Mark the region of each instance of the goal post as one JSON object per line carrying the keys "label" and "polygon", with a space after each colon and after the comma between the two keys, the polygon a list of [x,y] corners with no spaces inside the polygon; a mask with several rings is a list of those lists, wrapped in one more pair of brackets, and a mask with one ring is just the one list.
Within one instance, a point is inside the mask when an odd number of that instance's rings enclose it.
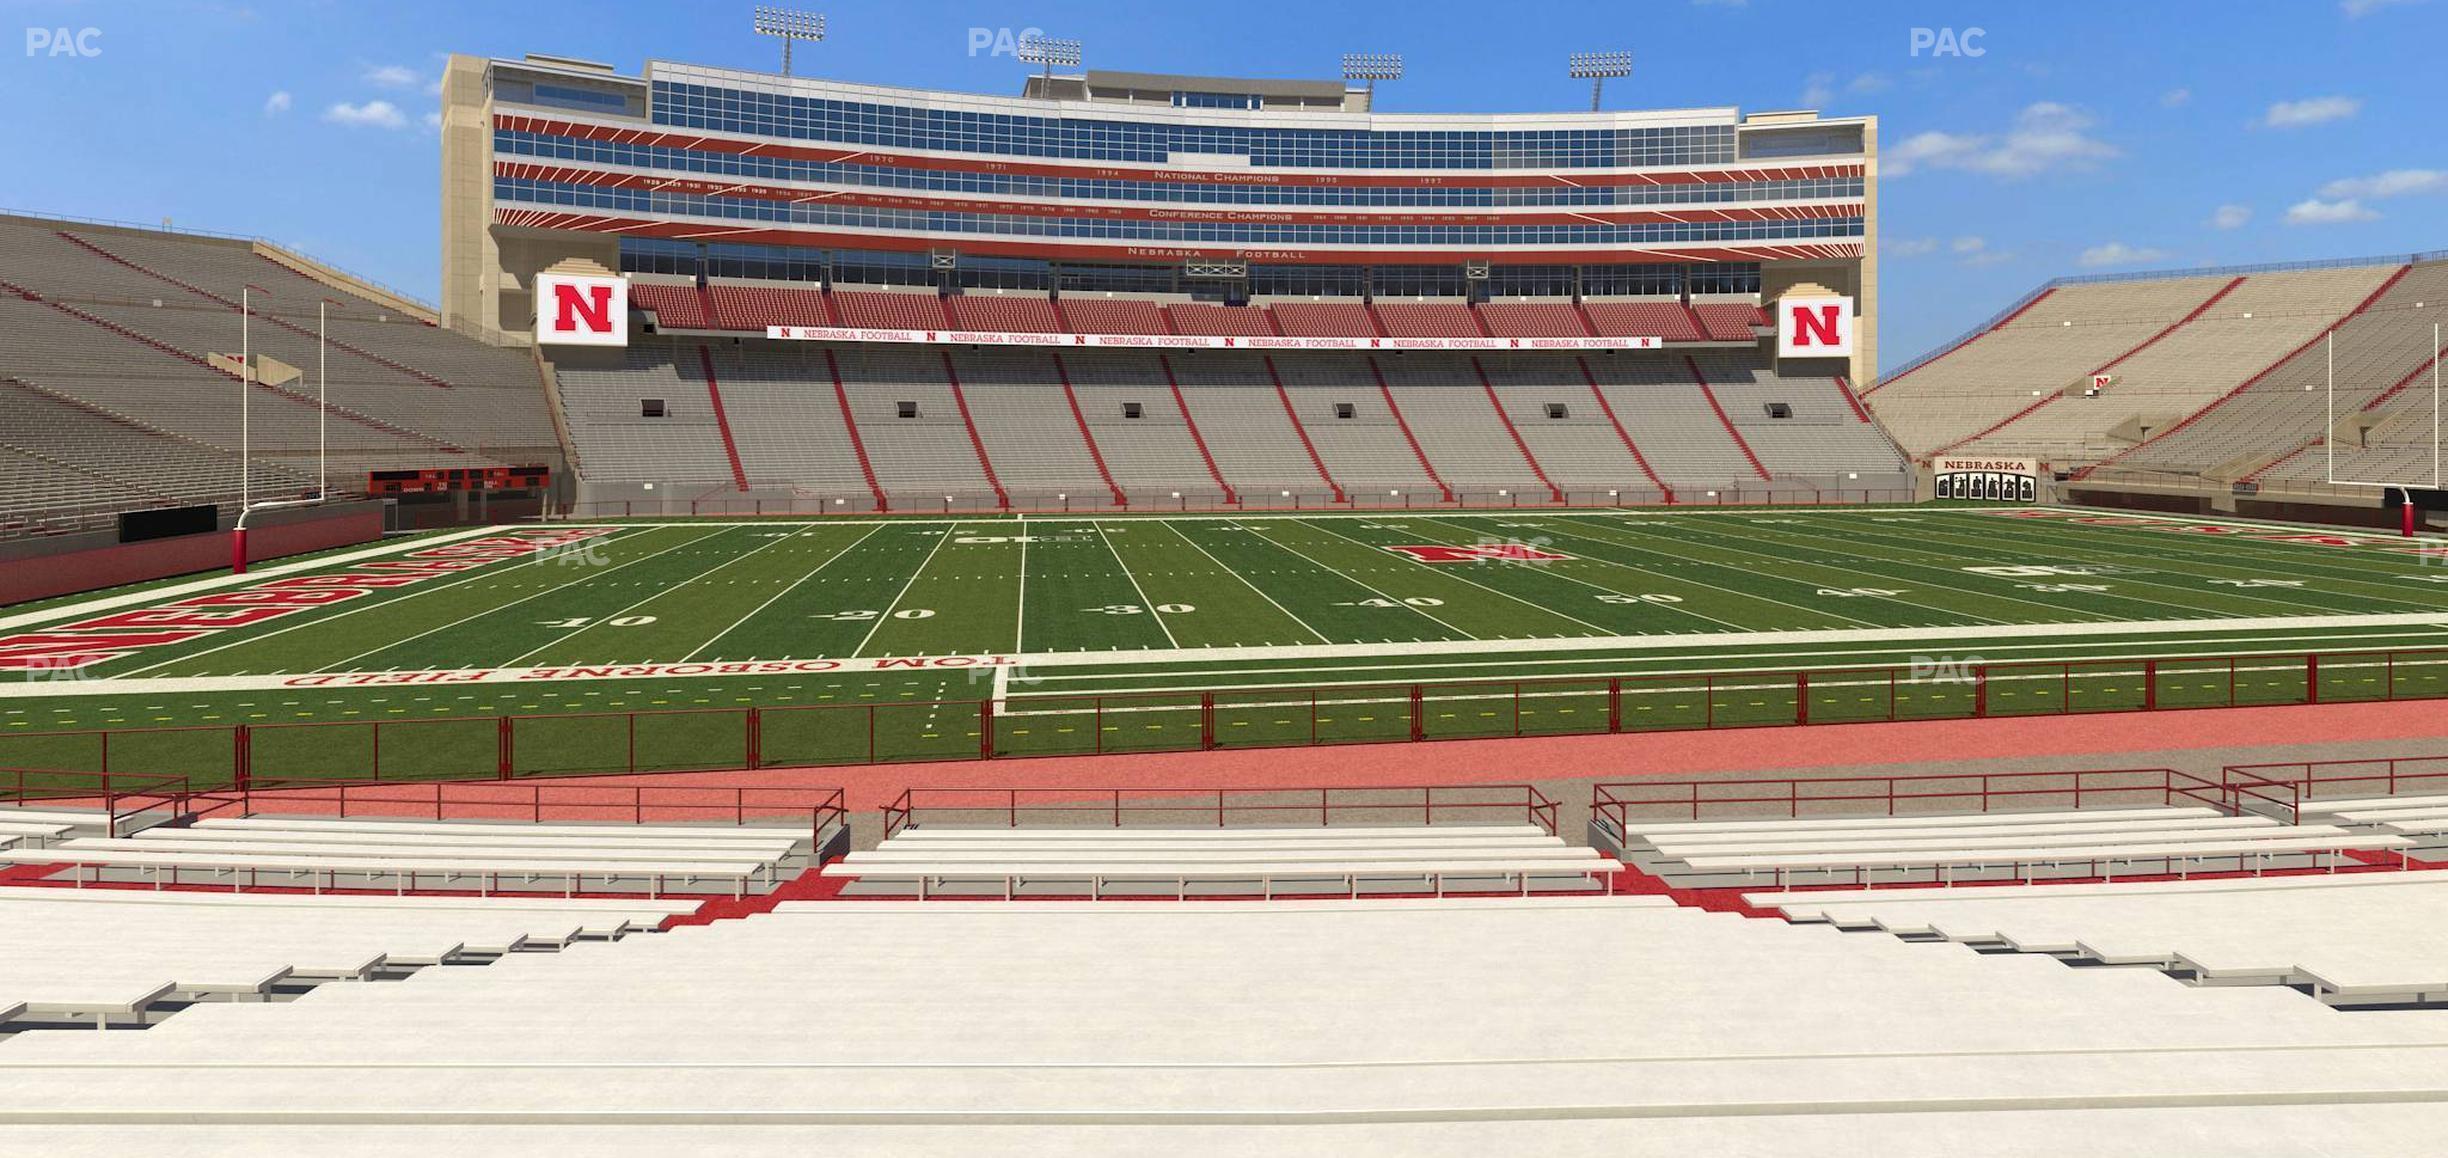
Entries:
{"label": "goal post", "polygon": [[[2358,329],[2350,344],[2341,350],[2338,328],[2325,335],[2326,418],[2322,438],[2326,481],[2332,488],[2372,488],[2380,491],[2384,505],[2393,491],[2400,505],[2400,532],[2409,538],[2418,532],[2422,503],[2417,491],[2433,497],[2448,491],[2448,472],[2443,471],[2442,323],[2430,320],[2412,324],[2415,334],[2385,332],[2386,321]],[[2427,348],[2428,357],[2408,368],[2409,355],[2418,356]],[[2341,357],[2346,368],[2341,382]]]}

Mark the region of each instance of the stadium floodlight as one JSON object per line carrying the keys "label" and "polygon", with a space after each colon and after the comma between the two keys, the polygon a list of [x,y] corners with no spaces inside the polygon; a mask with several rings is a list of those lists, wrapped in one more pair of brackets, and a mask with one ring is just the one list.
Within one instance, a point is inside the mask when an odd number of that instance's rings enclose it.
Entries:
{"label": "stadium floodlight", "polygon": [[1078,68],[1083,61],[1082,42],[1076,39],[1047,37],[1042,34],[1029,34],[1020,38],[1017,45],[1017,56],[1024,62],[1041,65],[1047,82],[1047,91],[1050,96],[1050,77],[1054,67]]}
{"label": "stadium floodlight", "polygon": [[1398,53],[1344,53],[1341,58],[1343,79],[1364,81],[1373,112],[1374,83],[1379,80],[1400,80],[1404,70],[1403,56]]}
{"label": "stadium floodlight", "polygon": [[826,37],[826,19],[824,15],[774,7],[760,6],[754,9],[752,26],[755,33],[779,38],[782,42],[782,76],[789,77],[792,71],[792,49],[795,41],[820,42]]}
{"label": "stadium floodlight", "polygon": [[1571,78],[1592,80],[1590,112],[1600,111],[1604,79],[1630,76],[1632,72],[1632,54],[1628,51],[1602,51],[1598,52],[1576,52],[1568,55],[1568,74]]}

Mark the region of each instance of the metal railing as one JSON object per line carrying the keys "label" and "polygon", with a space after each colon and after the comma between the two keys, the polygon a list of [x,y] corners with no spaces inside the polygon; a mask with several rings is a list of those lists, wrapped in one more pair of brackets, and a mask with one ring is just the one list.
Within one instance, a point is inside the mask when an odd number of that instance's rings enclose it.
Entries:
{"label": "metal railing", "polygon": [[979,828],[981,821],[1013,828],[1035,823],[1051,827],[1130,827],[1138,821],[1161,817],[1153,826],[1179,828],[1187,818],[1212,818],[1213,826],[1314,824],[1323,827],[1358,816],[1362,822],[1396,820],[1430,826],[1456,818],[1515,817],[1557,834],[1557,803],[1528,784],[1486,785],[1236,788],[1197,787],[1063,788],[910,788],[882,809],[885,838],[926,822],[930,815],[940,822]]}
{"label": "metal railing", "polygon": [[0,786],[23,796],[56,790],[52,778],[128,774],[183,778],[196,788],[553,777],[1449,740],[1520,736],[1656,732],[1853,723],[2029,717],[2183,709],[2448,699],[2448,648],[1827,669],[1276,687],[1074,695],[1030,693],[1008,699],[877,701],[842,704],[10,733],[0,736]]}
{"label": "metal railing", "polygon": [[2164,805],[2190,803],[2231,810],[2220,783],[2173,769],[2154,767],[2059,771],[1617,782],[1592,785],[1592,818],[1621,843],[1637,820],[1673,822],[1726,818],[1931,815],[1990,811],[1996,807],[2053,801],[2073,810],[2107,801]]}
{"label": "metal railing", "polygon": [[[1122,514],[1377,511],[1537,510],[1558,511],[1667,505],[1665,493],[1644,484],[1605,490],[1569,488],[1561,505],[1543,488],[1512,490],[1456,490],[1454,502],[1444,502],[1434,489],[1374,493],[1347,491],[1341,500],[1326,490],[1241,490],[1238,503],[1225,503],[1219,494],[1132,494],[1130,506],[1116,506],[1106,491],[1050,492],[958,492],[946,495],[888,495],[890,514],[916,517],[1008,514],[1110,516]],[[783,495],[743,494],[723,488],[694,496],[579,501],[556,515],[563,520],[668,517],[787,517],[870,516],[876,513],[875,499],[867,490]],[[1741,486],[1676,488],[1671,506],[1782,506],[1902,504],[1915,501],[1910,486],[1874,487],[1783,480]]]}

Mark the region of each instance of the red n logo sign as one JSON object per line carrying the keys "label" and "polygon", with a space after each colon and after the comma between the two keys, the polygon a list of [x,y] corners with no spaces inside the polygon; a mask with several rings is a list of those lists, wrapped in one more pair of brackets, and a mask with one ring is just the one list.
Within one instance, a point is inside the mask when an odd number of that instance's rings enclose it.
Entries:
{"label": "red n logo sign", "polygon": [[1839,329],[1840,307],[1834,304],[1814,305],[1797,305],[1791,308],[1791,322],[1796,348],[1842,345]]}
{"label": "red n logo sign", "polygon": [[552,284],[556,317],[555,328],[562,333],[579,332],[602,334],[610,332],[613,286],[606,284],[579,285],[564,282]]}
{"label": "red n logo sign", "polygon": [[629,325],[629,299],[627,282],[619,278],[546,273],[537,275],[534,286],[537,304],[535,326],[538,343],[614,347],[627,345]]}
{"label": "red n logo sign", "polygon": [[1854,353],[1854,332],[1853,299],[1839,296],[1785,297],[1777,306],[1780,321],[1778,356],[1819,358],[1848,357]]}

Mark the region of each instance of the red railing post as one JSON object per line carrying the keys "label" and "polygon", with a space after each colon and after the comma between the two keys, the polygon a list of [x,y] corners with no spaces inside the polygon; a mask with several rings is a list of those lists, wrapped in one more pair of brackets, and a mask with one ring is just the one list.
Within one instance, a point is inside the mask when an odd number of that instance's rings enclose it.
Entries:
{"label": "red railing post", "polygon": [[2144,710],[2155,710],[2158,706],[2158,683],[2159,661],[2155,659],[2145,660],[2143,677],[2144,683]]}
{"label": "red railing post", "polygon": [[1807,726],[1810,722],[1810,674],[1806,671],[1800,671],[1795,674],[1796,684],[1796,724]]}
{"label": "red railing post", "polygon": [[251,787],[251,725],[239,724],[233,727],[233,784],[243,791]]}
{"label": "red railing post", "polygon": [[1608,718],[1607,729],[1610,734],[1616,734],[1622,732],[1622,677],[1610,677],[1608,684]]}
{"label": "red railing post", "polygon": [[1990,672],[1989,665],[1984,663],[1976,666],[1974,674],[1974,710],[1973,714],[1975,718],[1986,718],[1989,713],[1989,692]]}
{"label": "red railing post", "polygon": [[513,717],[506,715],[497,719],[497,778],[505,781],[513,777]]}
{"label": "red railing post", "polygon": [[[996,753],[994,730],[996,718],[993,699],[981,699],[978,706],[980,729],[980,759],[993,759]],[[874,762],[874,710],[870,708],[870,762]]]}
{"label": "red railing post", "polygon": [[2305,677],[2307,684],[2307,704],[2318,704],[2322,701],[2319,683],[2320,665],[2318,653],[2309,653],[2306,657]]}
{"label": "red railing post", "polygon": [[1421,685],[1415,684],[1409,686],[1410,719],[1409,723],[1410,740],[1414,742],[1422,741],[1425,737],[1424,708],[1424,691]]}
{"label": "red railing post", "polygon": [[746,764],[751,771],[763,767],[761,744],[761,709],[752,705],[746,710],[744,722],[745,733],[744,742]]}
{"label": "red railing post", "polygon": [[1217,746],[1215,719],[1215,698],[1213,692],[1203,692],[1201,696],[1200,712],[1201,722],[1201,751],[1213,751]]}
{"label": "red railing post", "polygon": [[626,763],[627,771],[634,774],[637,770],[636,741],[637,713],[630,712],[625,714],[627,741],[627,758]]}

